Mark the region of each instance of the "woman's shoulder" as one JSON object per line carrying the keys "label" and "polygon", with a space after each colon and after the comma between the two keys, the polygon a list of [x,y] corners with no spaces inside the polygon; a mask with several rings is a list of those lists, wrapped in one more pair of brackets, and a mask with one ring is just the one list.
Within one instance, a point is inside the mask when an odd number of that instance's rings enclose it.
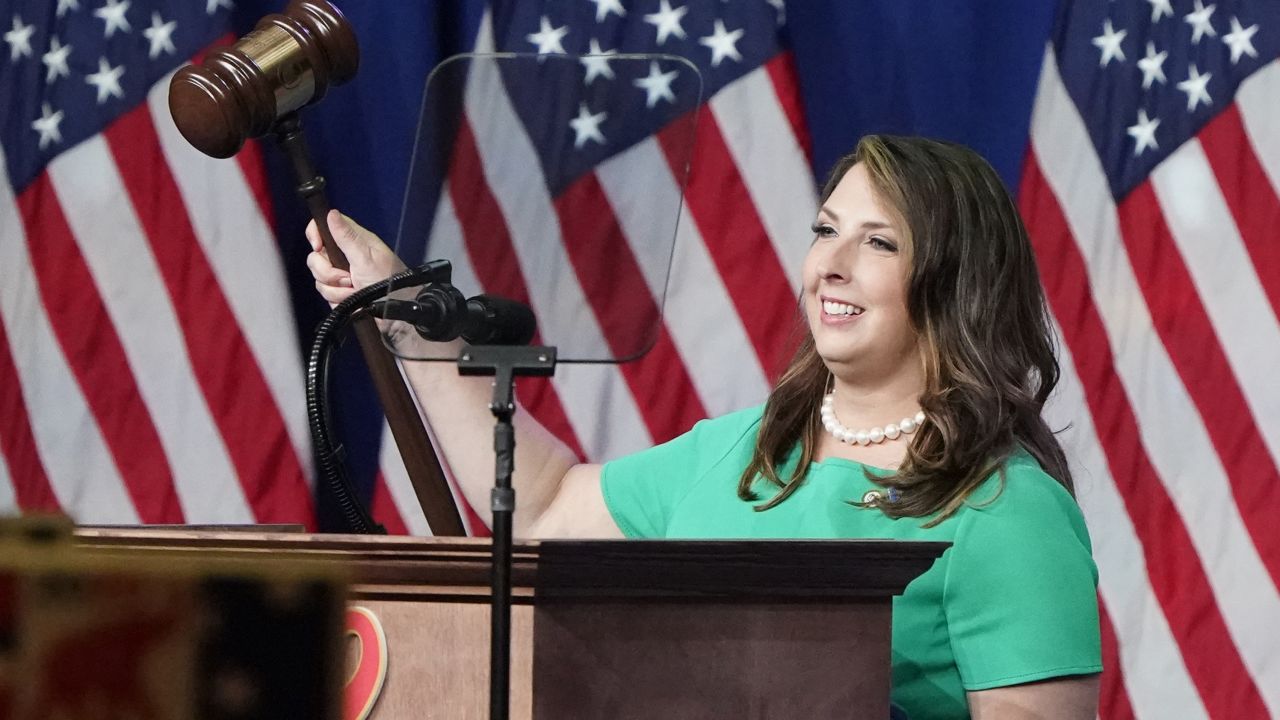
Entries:
{"label": "woman's shoulder", "polygon": [[713,418],[703,419],[696,423],[690,432],[703,437],[718,437],[739,438],[747,434],[757,431],[763,415],[764,405],[762,404],[730,412]]}
{"label": "woman's shoulder", "polygon": [[657,466],[679,467],[686,470],[717,462],[724,457],[743,447],[753,447],[755,435],[761,419],[763,406],[754,406],[715,417],[701,420],[686,432],[672,439],[648,449],[605,463],[605,474],[616,473],[624,468],[632,468],[649,470]]}
{"label": "woman's shoulder", "polygon": [[963,514],[983,518],[999,519],[1004,524],[1033,524],[1040,527],[1057,519],[1080,534],[1086,534],[1082,512],[1072,494],[1061,482],[1045,471],[1038,461],[1024,449],[1018,448],[981,484],[966,499]]}

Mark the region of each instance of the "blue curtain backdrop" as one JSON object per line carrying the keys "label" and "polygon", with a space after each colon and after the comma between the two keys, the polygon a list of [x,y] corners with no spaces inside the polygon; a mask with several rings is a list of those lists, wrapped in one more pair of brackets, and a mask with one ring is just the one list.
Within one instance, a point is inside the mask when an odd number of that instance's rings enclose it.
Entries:
{"label": "blue curtain backdrop", "polygon": [[[807,0],[787,4],[786,30],[802,88],[805,118],[812,138],[812,168],[817,179],[864,134],[874,132],[920,134],[962,142],[980,151],[996,166],[1010,188],[1017,188],[1041,58],[1055,16],[1056,0],[986,0],[980,3],[931,0]],[[445,57],[471,49],[486,3],[470,0],[392,3],[384,0],[338,0],[357,33],[362,53],[360,72],[354,82],[331,90],[328,98],[302,116],[316,161],[328,179],[332,204],[389,240],[397,227],[424,82],[431,68]],[[335,369],[335,409],[355,480],[367,488],[376,470],[380,411],[353,342],[342,353]],[[328,309],[317,297],[304,264],[308,246],[301,232],[307,218],[292,196],[291,180],[281,157],[271,147],[265,152],[274,187],[281,249],[288,265],[302,347],[309,348],[312,330]],[[279,9],[283,2],[240,3],[237,10],[242,33],[262,15]],[[322,507],[322,522],[333,517]]]}

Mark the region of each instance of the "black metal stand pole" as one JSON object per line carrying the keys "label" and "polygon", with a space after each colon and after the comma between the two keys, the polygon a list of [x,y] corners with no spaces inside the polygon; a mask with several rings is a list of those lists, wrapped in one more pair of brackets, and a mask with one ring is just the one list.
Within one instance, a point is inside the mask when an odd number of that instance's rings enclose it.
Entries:
{"label": "black metal stand pole", "polygon": [[491,492],[492,529],[490,705],[490,720],[506,720],[509,715],[510,680],[512,529],[516,497],[511,482],[514,465],[515,436],[512,420],[515,411],[514,380],[516,376],[549,376],[553,374],[556,360],[556,349],[552,347],[528,346],[472,346],[464,349],[459,357],[458,366],[460,375],[492,375],[494,379],[490,409],[496,420],[494,432],[495,466],[495,486]]}

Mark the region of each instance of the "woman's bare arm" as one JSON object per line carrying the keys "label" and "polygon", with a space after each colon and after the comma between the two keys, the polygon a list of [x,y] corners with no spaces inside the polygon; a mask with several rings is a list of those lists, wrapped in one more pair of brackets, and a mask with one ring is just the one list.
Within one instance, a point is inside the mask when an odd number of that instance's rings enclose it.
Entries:
{"label": "woman's bare arm", "polygon": [[1093,720],[1097,716],[1099,684],[1099,675],[1067,677],[967,693],[968,704],[973,720]]}
{"label": "woman's bare arm", "polygon": [[[513,529],[517,537],[617,537],[621,534],[607,510],[600,490],[600,466],[579,466],[573,453],[526,412],[517,411],[513,421],[516,431],[516,451],[513,483],[518,497]],[[403,369],[434,433],[447,464],[469,502],[486,521],[490,521],[489,492],[494,482],[493,417],[488,408],[492,387],[490,377],[460,377],[455,364],[447,362],[406,362]],[[337,270],[328,260],[313,222],[306,231],[313,248],[307,262],[321,296],[333,304],[343,301],[355,291],[403,269],[404,265],[377,236],[334,211],[327,218],[335,240],[350,262],[350,271]],[[442,357],[456,356],[463,343],[456,341],[450,345],[431,349],[430,355]],[[402,326],[386,330],[403,334],[401,341],[428,343]]]}

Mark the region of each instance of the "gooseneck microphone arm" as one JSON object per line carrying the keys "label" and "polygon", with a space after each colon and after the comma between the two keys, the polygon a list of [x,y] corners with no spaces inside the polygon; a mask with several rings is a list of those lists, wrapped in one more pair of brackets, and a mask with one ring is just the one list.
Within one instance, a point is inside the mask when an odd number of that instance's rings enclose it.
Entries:
{"label": "gooseneck microphone arm", "polygon": [[360,534],[385,533],[384,529],[374,521],[354,490],[346,473],[341,444],[335,443],[334,426],[329,412],[328,385],[330,361],[337,344],[336,340],[355,323],[358,327],[362,323],[378,331],[370,316],[372,306],[394,289],[427,283],[429,287],[436,284],[448,286],[452,266],[446,261],[434,261],[420,267],[404,271],[382,281],[362,288],[335,307],[317,328],[308,359],[306,377],[306,393],[308,420],[314,444],[321,488],[327,489],[341,513],[347,531]]}

